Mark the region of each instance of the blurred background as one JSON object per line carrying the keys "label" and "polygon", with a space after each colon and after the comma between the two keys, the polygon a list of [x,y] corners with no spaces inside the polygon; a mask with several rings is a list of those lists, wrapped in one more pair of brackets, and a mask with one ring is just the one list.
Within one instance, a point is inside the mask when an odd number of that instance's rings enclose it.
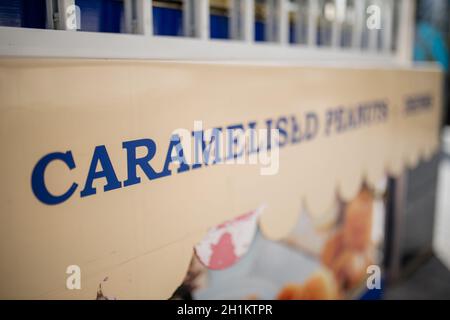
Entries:
{"label": "blurred background", "polygon": [[[423,298],[450,298],[450,115],[448,103],[449,33],[450,0],[440,0],[209,0],[160,1],[134,0],[0,0],[0,55],[5,56],[66,57],[85,58],[134,58],[176,60],[257,62],[334,64],[343,66],[367,65],[382,68],[434,61],[444,70],[445,74],[441,152],[415,169],[406,171],[399,179],[389,179],[385,230],[386,234],[384,262],[387,285],[383,298],[390,299]],[[119,46],[113,34],[138,35],[149,36],[144,46],[131,41],[129,46]],[[376,17],[378,8],[380,20],[368,21],[371,16]],[[51,30],[62,30],[58,33],[47,33]]]}

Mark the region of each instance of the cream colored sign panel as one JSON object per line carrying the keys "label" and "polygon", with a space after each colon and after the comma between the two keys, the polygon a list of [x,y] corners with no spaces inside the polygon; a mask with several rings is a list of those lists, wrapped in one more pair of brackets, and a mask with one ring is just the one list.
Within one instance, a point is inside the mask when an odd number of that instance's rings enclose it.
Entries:
{"label": "cream colored sign panel", "polygon": [[[355,195],[363,182],[373,184],[386,174],[397,174],[407,166],[414,166],[421,158],[428,157],[437,149],[441,102],[441,73],[437,70],[370,70],[275,66],[250,66],[154,62],[67,60],[6,60],[0,62],[0,110],[2,157],[0,171],[2,179],[0,209],[0,295],[4,298],[94,298],[99,284],[104,282],[118,298],[167,298],[181,282],[192,255],[192,247],[211,227],[241,214],[265,206],[260,225],[267,237],[276,239],[286,235],[294,225],[303,203],[312,214],[320,215],[332,207],[337,195],[347,200]],[[268,154],[279,151],[279,162],[275,174],[263,175],[259,164],[224,165],[224,159],[240,153],[234,142],[246,129],[278,129],[278,139]],[[181,162],[188,151],[174,137],[174,130],[186,128],[194,142],[199,132],[194,126],[200,120],[204,129],[226,135],[215,164]],[[67,266],[78,265],[82,273],[81,291],[66,289]],[[251,153],[263,145],[249,143],[241,157]]]}

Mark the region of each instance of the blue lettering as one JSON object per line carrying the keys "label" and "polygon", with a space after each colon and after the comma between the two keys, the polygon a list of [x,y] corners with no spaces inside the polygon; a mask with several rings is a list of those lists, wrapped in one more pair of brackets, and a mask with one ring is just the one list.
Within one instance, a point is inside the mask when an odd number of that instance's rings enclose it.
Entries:
{"label": "blue lettering", "polygon": [[[117,178],[116,174],[113,167],[106,149],[104,145],[96,147],[92,158],[88,175],[86,180],[84,189],[80,193],[80,197],[85,197],[96,193],[96,189],[92,185],[94,180],[101,178],[106,178],[107,183],[104,187],[104,191],[110,191],[121,187],[121,182]],[[96,171],[97,165],[99,162],[102,167],[102,171]]]}
{"label": "blue lettering", "polygon": [[[127,180],[124,181],[124,187],[140,183],[141,179],[137,175],[136,169],[139,165],[149,179],[154,179],[158,178],[158,175],[149,163],[154,156],[156,152],[156,145],[154,141],[150,139],[142,139],[138,140],[123,142],[122,146],[127,150],[127,167],[128,175]],[[140,158],[136,158],[136,149],[139,147],[145,147],[147,150],[147,154]]]}
{"label": "blue lettering", "polygon": [[31,180],[32,188],[33,192],[38,199],[44,203],[50,205],[55,205],[63,202],[67,200],[75,191],[78,185],[74,182],[71,186],[65,193],[59,196],[52,195],[48,190],[45,184],[44,174],[47,167],[52,161],[57,160],[63,161],[68,167],[71,170],[75,168],[75,163],[71,151],[67,151],[66,153],[57,152],[49,154],[40,159],[34,168],[32,174]]}
{"label": "blue lettering", "polygon": [[[169,167],[172,162],[177,161],[181,164],[180,165],[177,171],[179,173],[184,172],[189,170],[189,165],[186,164],[186,162],[180,138],[178,135],[174,134],[171,138],[167,153],[165,162],[163,170],[158,177],[164,177],[172,174]],[[176,151],[176,156],[172,156],[172,152],[175,147]]]}

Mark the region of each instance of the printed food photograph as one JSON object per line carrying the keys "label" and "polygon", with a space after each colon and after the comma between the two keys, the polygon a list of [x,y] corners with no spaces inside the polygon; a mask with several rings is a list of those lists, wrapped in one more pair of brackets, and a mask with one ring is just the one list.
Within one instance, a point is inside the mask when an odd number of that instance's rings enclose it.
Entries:
{"label": "printed food photograph", "polygon": [[375,191],[363,185],[356,197],[347,202],[337,202],[336,206],[326,215],[316,219],[303,209],[294,229],[287,238],[280,241],[267,240],[258,229],[258,217],[264,213],[264,208],[244,215],[210,230],[207,237],[196,246],[189,270],[184,281],[174,293],[171,299],[264,299],[293,300],[318,300],[357,299],[366,291],[366,280],[370,273],[367,268],[372,265],[382,266],[382,249],[384,235],[385,197],[386,180],[383,180]]}

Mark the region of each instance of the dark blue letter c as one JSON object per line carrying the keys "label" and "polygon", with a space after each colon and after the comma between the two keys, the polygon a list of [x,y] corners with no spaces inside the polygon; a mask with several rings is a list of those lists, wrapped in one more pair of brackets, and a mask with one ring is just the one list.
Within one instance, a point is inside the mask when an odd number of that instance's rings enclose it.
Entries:
{"label": "dark blue letter c", "polygon": [[71,170],[75,168],[75,163],[71,151],[67,151],[66,153],[59,152],[51,153],[47,155],[40,159],[36,165],[33,170],[31,179],[32,189],[34,194],[39,200],[48,205],[55,205],[61,203],[65,201],[73,194],[76,189],[78,185],[75,183],[73,183],[67,192],[59,196],[52,195],[48,190],[45,184],[44,174],[47,167],[49,163],[55,160],[60,160],[64,162]]}

